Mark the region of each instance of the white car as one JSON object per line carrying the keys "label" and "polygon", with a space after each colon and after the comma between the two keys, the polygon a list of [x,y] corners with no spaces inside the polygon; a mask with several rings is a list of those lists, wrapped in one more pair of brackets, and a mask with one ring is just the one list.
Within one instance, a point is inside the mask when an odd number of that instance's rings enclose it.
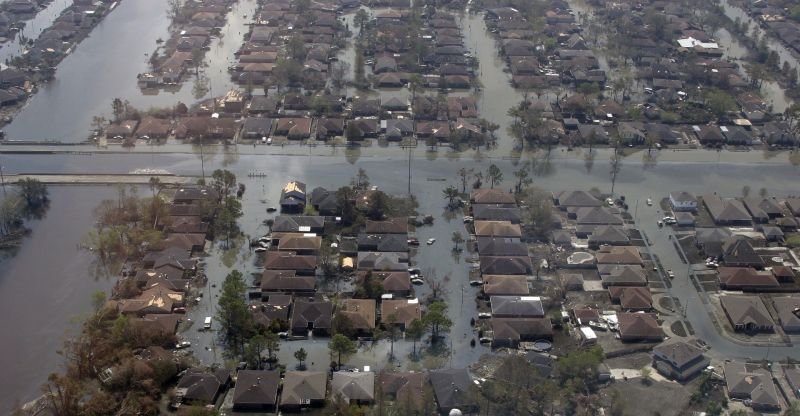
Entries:
{"label": "white car", "polygon": [[413,278],[409,280],[411,281],[410,282],[415,285],[420,285],[424,284],[424,281],[422,279],[418,278]]}
{"label": "white car", "polygon": [[177,349],[182,349],[187,348],[191,346],[191,342],[189,341],[181,341],[177,343],[175,347]]}
{"label": "white car", "polygon": [[478,280],[473,280],[468,283],[472,286],[479,286],[483,285],[483,282]]}
{"label": "white car", "polygon": [[431,245],[435,243],[436,239],[434,238],[429,238],[426,243],[428,244],[426,245]]}
{"label": "white car", "polygon": [[253,250],[257,253],[266,252],[268,249],[264,247],[258,247]]}
{"label": "white car", "polygon": [[481,319],[487,319],[491,318],[491,313],[485,312],[482,312],[478,313],[478,318]]}

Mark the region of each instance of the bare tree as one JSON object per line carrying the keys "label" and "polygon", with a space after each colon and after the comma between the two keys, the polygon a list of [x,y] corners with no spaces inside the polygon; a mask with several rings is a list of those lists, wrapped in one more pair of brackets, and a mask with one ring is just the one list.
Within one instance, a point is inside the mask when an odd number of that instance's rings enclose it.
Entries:
{"label": "bare tree", "polygon": [[435,269],[428,269],[423,277],[424,282],[428,285],[431,290],[430,298],[433,300],[437,300],[442,298],[447,295],[450,291],[447,285],[450,280],[450,273],[446,274],[440,278],[437,278]]}
{"label": "bare tree", "polygon": [[621,155],[619,153],[615,148],[610,158],[610,172],[612,185],[611,190],[611,195],[614,196],[615,185],[617,177],[621,169],[622,161]]}

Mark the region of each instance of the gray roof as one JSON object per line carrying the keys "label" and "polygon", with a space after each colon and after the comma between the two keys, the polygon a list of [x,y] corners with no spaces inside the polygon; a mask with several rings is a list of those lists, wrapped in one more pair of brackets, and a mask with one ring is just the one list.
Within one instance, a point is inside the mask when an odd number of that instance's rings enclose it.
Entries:
{"label": "gray roof", "polygon": [[776,297],[772,299],[781,325],[785,330],[797,331],[800,327],[800,317],[795,312],[800,306],[800,297],[794,296],[785,296],[781,297]]}
{"label": "gray roof", "polygon": [[598,207],[602,206],[602,202],[590,193],[586,191],[565,191],[554,194],[554,199],[557,199],[558,205],[568,207]]}
{"label": "gray roof", "polygon": [[338,371],[333,373],[331,385],[332,394],[336,395],[339,394],[347,401],[372,401],[375,397],[374,389],[375,385],[375,374],[372,372],[348,372]]}
{"label": "gray roof", "polygon": [[529,256],[480,256],[480,269],[483,274],[508,275],[522,275],[530,273],[532,270],[532,264]]}
{"label": "gray roof", "polygon": [[474,401],[473,394],[471,390],[472,382],[467,369],[445,369],[430,372],[430,379],[438,405],[441,410],[464,407],[470,407],[474,406]]}
{"label": "gray roof", "polygon": [[757,254],[747,238],[740,236],[732,236],[725,241],[722,248],[722,253],[724,264],[732,266],[742,266],[763,267],[765,264],[762,258]]}
{"label": "gray roof", "polygon": [[321,228],[324,226],[325,219],[321,216],[292,216],[280,215],[275,218],[272,228],[272,232],[301,232],[300,227]]}
{"label": "gray roof", "polygon": [[577,224],[604,224],[623,225],[623,220],[619,215],[613,212],[609,208],[603,207],[582,207],[577,209]]}
{"label": "gray roof", "polygon": [[526,244],[518,241],[509,241],[509,239],[504,238],[480,237],[478,240],[478,254],[485,256],[528,256],[528,249]]}
{"label": "gray roof", "polygon": [[474,204],[472,207],[472,211],[473,217],[477,220],[503,220],[515,223],[521,223],[521,213],[519,208],[515,207],[509,207],[486,204]]}
{"label": "gray roof", "polygon": [[676,341],[678,342],[666,343],[658,346],[653,349],[654,354],[668,361],[674,366],[678,368],[681,368],[703,356],[703,351],[699,348],[691,344],[680,341]]}
{"label": "gray roof", "polygon": [[780,407],[780,400],[771,376],[768,371],[755,365],[748,365],[742,362],[734,361],[724,363],[724,371],[726,383],[729,393],[732,397],[743,398],[749,398],[753,403],[754,407]]}
{"label": "gray roof", "polygon": [[492,316],[503,317],[540,317],[544,316],[544,307],[540,298],[535,296],[491,296],[490,300],[492,309]]}
{"label": "gray roof", "polygon": [[687,203],[692,202],[696,203],[697,199],[694,194],[684,191],[679,191],[675,192],[671,192],[670,197],[673,201]]}
{"label": "gray roof", "polygon": [[301,405],[307,400],[325,400],[327,391],[327,375],[325,372],[303,371],[287,371],[283,383],[283,388],[280,401],[281,405]]}
{"label": "gray roof", "polygon": [[365,270],[394,271],[400,271],[408,269],[408,252],[359,252],[357,257],[358,269]]}
{"label": "gray roof", "polygon": [[715,222],[720,223],[742,222],[747,223],[751,222],[751,217],[741,201],[733,199],[723,199],[715,195],[703,195],[703,200],[711,215]]}
{"label": "gray roof", "polygon": [[280,379],[280,372],[277,370],[240,370],[237,375],[236,387],[233,396],[233,401],[234,407],[243,406],[259,406],[270,405],[274,406],[277,402],[278,386]]}
{"label": "gray roof", "polygon": [[630,242],[630,240],[626,232],[621,226],[613,225],[599,225],[594,230],[589,239],[589,243],[593,242],[601,244],[626,244]]}
{"label": "gray roof", "polygon": [[370,234],[360,233],[357,238],[358,245],[360,250],[365,250],[381,252],[403,252],[408,251],[408,240],[406,235],[400,234]]}
{"label": "gray roof", "polygon": [[727,295],[720,297],[720,301],[723,308],[734,325],[743,325],[772,326],[773,322],[770,315],[761,299],[757,296],[735,296]]}

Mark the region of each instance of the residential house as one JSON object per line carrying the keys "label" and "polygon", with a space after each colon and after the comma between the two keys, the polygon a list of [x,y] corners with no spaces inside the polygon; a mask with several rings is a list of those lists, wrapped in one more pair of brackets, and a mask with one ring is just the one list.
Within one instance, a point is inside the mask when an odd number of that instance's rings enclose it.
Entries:
{"label": "residential house", "polygon": [[294,234],[286,234],[280,237],[278,248],[279,251],[292,251],[299,255],[314,255],[321,249],[322,237],[320,236],[313,236]]}
{"label": "residential house", "polygon": [[233,395],[233,409],[236,411],[242,411],[246,410],[253,411],[257,410],[262,411],[273,411],[277,408],[278,390],[278,386],[281,380],[279,370],[238,370],[236,385]]}
{"label": "residential house", "polygon": [[756,364],[749,364],[737,361],[727,361],[723,365],[726,386],[729,396],[735,399],[748,400],[750,407],[756,410],[769,411],[779,410],[781,406],[781,398],[773,382],[773,378],[769,371]]}
{"label": "residential house", "polygon": [[386,299],[381,301],[381,321],[384,325],[391,324],[400,326],[402,328],[407,328],[414,319],[421,319],[421,307],[418,299]]}
{"label": "residential house", "polygon": [[646,286],[648,281],[643,268],[639,265],[599,265],[598,268],[600,272],[603,287],[606,288],[616,286]]}
{"label": "residential house", "polygon": [[683,212],[693,212],[697,210],[698,202],[696,197],[692,193],[684,191],[680,191],[678,192],[671,192],[669,196],[669,201],[671,206],[674,211]]}
{"label": "residential house", "polygon": [[507,221],[475,221],[474,224],[475,230],[475,234],[479,237],[487,236],[492,237],[519,238],[522,236],[520,224],[513,224]]}
{"label": "residential house", "polygon": [[752,218],[740,200],[732,199],[723,199],[716,195],[704,195],[702,199],[716,225],[725,225],[748,226],[752,224]]}
{"label": "residential house", "polygon": [[359,372],[337,371],[333,373],[331,384],[331,393],[335,396],[339,395],[346,403],[355,404],[369,404],[373,402],[375,398],[375,373],[370,371]]}
{"label": "residential house", "polygon": [[[292,216],[284,215],[280,215],[275,218],[271,229],[273,233],[311,233],[320,234],[324,231],[325,218],[321,216],[314,216],[296,215]],[[301,191],[294,195],[295,198],[305,200],[304,184]],[[299,191],[302,188],[297,187]],[[298,192],[294,190],[291,192]]]}
{"label": "residential house", "polygon": [[325,140],[332,137],[343,136],[345,129],[345,120],[341,118],[323,118],[318,120],[317,127],[317,139],[321,140]]}
{"label": "residential house", "polygon": [[489,296],[525,296],[529,294],[529,288],[526,276],[522,275],[486,275],[482,276],[483,284],[484,282],[483,289],[484,293]]}
{"label": "residential house", "polygon": [[524,256],[512,257],[480,256],[480,270],[483,275],[524,275],[532,273],[533,266],[530,257]]}
{"label": "residential house", "polygon": [[776,278],[769,272],[759,272],[752,268],[748,267],[720,267],[717,272],[720,289],[727,290],[758,291],[777,288],[780,285]]}
{"label": "residential house", "polygon": [[627,233],[621,226],[615,225],[600,225],[595,227],[588,240],[589,247],[596,249],[604,245],[617,245],[626,246],[630,244],[630,239]]}
{"label": "residential house", "polygon": [[492,317],[507,318],[540,318],[544,317],[544,307],[541,298],[537,296],[491,296],[490,301],[492,313]]}
{"label": "residential house", "polygon": [[367,234],[408,234],[408,217],[395,217],[380,221],[367,220],[365,226],[365,230]]}
{"label": "residential house", "polygon": [[306,187],[305,183],[294,181],[289,181],[283,188],[281,192],[280,203],[282,211],[293,212],[301,212],[304,210],[306,202]]}
{"label": "residential house", "polygon": [[755,250],[748,239],[742,236],[731,236],[723,243],[722,250],[722,258],[724,265],[732,267],[751,267],[762,270],[765,266],[765,262]]}
{"label": "residential house", "polygon": [[506,221],[510,222],[513,224],[520,224],[522,219],[520,209],[516,207],[508,207],[503,205],[487,204],[474,204],[471,206],[473,219],[481,221],[483,220]]}
{"label": "residential house", "polygon": [[315,371],[287,371],[284,376],[280,401],[280,410],[288,412],[298,412],[305,408],[315,407],[318,408],[324,406],[327,393],[327,373]]}
{"label": "residential house", "polygon": [[206,372],[196,369],[190,369],[181,377],[175,389],[175,395],[182,403],[203,404],[214,404],[221,393],[227,388],[230,383],[231,379],[230,371],[225,369],[219,369],[212,372]]}
{"label": "residential house", "polygon": [[311,128],[313,119],[309,118],[282,118],[277,119],[274,134],[278,136],[284,136],[291,140],[301,140],[308,139],[311,135]]}
{"label": "residential house", "polygon": [[421,412],[424,406],[424,395],[420,394],[428,383],[428,374],[424,372],[390,371],[382,371],[379,376],[380,391],[396,403],[401,403],[409,408],[409,411],[414,411]]}
{"label": "residential house", "polygon": [[268,137],[271,133],[273,122],[272,118],[252,117],[247,117],[242,124],[241,137],[248,139],[260,139],[263,137]]}
{"label": "residential house", "polygon": [[317,261],[316,256],[306,255],[298,255],[294,252],[276,251],[270,251],[265,254],[264,267],[267,270],[291,270],[295,271],[297,275],[306,276],[314,276],[316,272]]}
{"label": "residential house", "polygon": [[388,252],[401,252],[408,251],[408,240],[406,235],[400,234],[370,234],[360,233],[357,238],[358,249],[361,251]]}
{"label": "residential house", "polygon": [[408,252],[359,252],[357,258],[357,266],[358,270],[396,271],[405,271],[408,267]]}
{"label": "residential house", "polygon": [[505,191],[494,189],[478,189],[471,192],[470,197],[470,201],[473,205],[478,204],[491,204],[512,207],[516,205],[516,201],[513,195]]}
{"label": "residential house", "polygon": [[639,341],[656,341],[660,342],[664,337],[664,333],[660,325],[653,314],[643,313],[618,313],[620,339],[624,342]]}
{"label": "residential house", "polygon": [[662,374],[671,379],[679,381],[687,381],[706,369],[710,364],[710,359],[703,354],[703,350],[688,342],[678,341],[657,346],[653,350],[653,367]]}
{"label": "residential house", "polygon": [[437,403],[438,408],[440,413],[447,413],[454,409],[457,409],[465,413],[475,412],[478,408],[472,388],[473,383],[466,369],[443,369],[429,372],[429,377]]}
{"label": "residential house", "polygon": [[490,321],[493,333],[492,338],[492,347],[517,347],[520,342],[531,342],[543,339],[552,339],[553,333],[552,324],[550,318],[497,318],[493,317]]}
{"label": "residential house", "polygon": [[478,254],[485,256],[528,256],[528,248],[526,244],[520,242],[515,238],[483,237],[478,237]]}
{"label": "residential house", "polygon": [[603,246],[597,251],[596,255],[597,263],[600,264],[633,265],[641,265],[643,264],[641,256],[637,248],[633,246]]}
{"label": "residential house", "polygon": [[727,228],[697,228],[695,231],[695,241],[698,248],[707,256],[717,258],[722,255],[722,247],[732,234]]}
{"label": "residential house", "polygon": [[774,324],[762,300],[757,296],[740,296],[726,295],[720,297],[720,303],[734,330],[746,332],[750,333],[755,332],[772,332]]}
{"label": "residential house", "polygon": [[373,299],[345,299],[342,304],[340,309],[337,311],[337,315],[345,317],[355,332],[359,334],[366,334],[371,335],[376,325],[376,301]]}
{"label": "residential house", "polygon": [[571,208],[596,207],[601,207],[603,204],[601,200],[595,195],[586,191],[563,191],[558,193],[554,193],[553,196],[554,204],[560,209],[565,211]]}
{"label": "residential house", "polygon": [[292,332],[299,335],[306,335],[310,329],[316,335],[324,335],[330,333],[333,313],[333,304],[325,301],[319,301],[309,302],[298,300],[293,306],[292,315],[290,325]]}
{"label": "residential house", "polygon": [[265,297],[262,292],[262,299],[266,301],[262,303],[256,303],[250,304],[250,309],[255,325],[261,330],[272,330],[276,325],[288,325],[290,316],[290,312],[293,299],[291,295],[278,294],[268,293]]}
{"label": "residential house", "polygon": [[316,287],[316,278],[312,276],[298,276],[296,270],[265,270],[262,275],[260,285],[263,296],[276,292],[283,293],[308,294],[314,294]]}
{"label": "residential house", "polygon": [[800,297],[796,296],[773,297],[773,304],[777,314],[780,325],[786,333],[796,333],[800,332]]}

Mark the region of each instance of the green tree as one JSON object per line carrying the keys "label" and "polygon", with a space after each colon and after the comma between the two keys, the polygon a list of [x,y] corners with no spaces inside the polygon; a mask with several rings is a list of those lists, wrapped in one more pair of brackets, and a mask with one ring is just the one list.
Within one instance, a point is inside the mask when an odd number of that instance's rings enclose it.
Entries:
{"label": "green tree", "polygon": [[219,194],[221,198],[223,198],[231,194],[232,190],[236,187],[236,175],[229,170],[217,169],[212,174],[212,180],[211,185]]}
{"label": "green tree", "polygon": [[278,334],[271,332],[267,332],[264,336],[264,347],[268,353],[267,359],[270,365],[270,369],[274,368],[273,367],[273,363],[277,361],[276,354],[280,349],[280,340]]}
{"label": "green tree", "polygon": [[248,366],[254,369],[262,369],[265,359],[263,356],[263,351],[266,347],[266,339],[262,334],[257,334],[251,337],[245,348],[243,357],[248,364]]}
{"label": "green tree", "polygon": [[487,178],[490,183],[490,188],[494,188],[495,185],[500,183],[503,179],[503,174],[499,167],[495,164],[491,164],[488,169],[487,174]]}
{"label": "green tree", "polygon": [[116,122],[118,123],[122,121],[122,117],[125,111],[125,106],[123,100],[120,98],[114,98],[112,101],[112,113]]}
{"label": "green tree", "polygon": [[458,174],[461,180],[462,188],[462,193],[466,193],[466,189],[470,175],[473,173],[473,169],[460,168],[458,171]]}
{"label": "green tree", "polygon": [[305,349],[301,347],[293,353],[294,357],[298,360],[298,368],[302,369],[306,367],[305,366],[304,362],[307,358],[307,353]]}
{"label": "green tree", "polygon": [[534,180],[530,177],[531,163],[530,161],[527,161],[521,165],[519,169],[513,172],[513,174],[516,180],[515,187],[516,193],[521,193],[524,187],[529,186]]}
{"label": "green tree", "polygon": [[373,220],[382,220],[389,209],[389,201],[388,197],[384,192],[380,191],[375,191],[369,196],[367,214],[368,217]]}
{"label": "green tree", "polygon": [[219,296],[217,318],[219,320],[223,338],[227,342],[229,346],[236,348],[240,354],[244,352],[245,341],[252,332],[253,328],[252,316],[247,306],[245,297],[247,285],[244,280],[242,273],[237,270],[233,270],[226,277],[221,288],[221,292]]}
{"label": "green tree", "polygon": [[454,200],[459,196],[459,192],[455,186],[450,185],[443,190],[443,195],[448,201],[448,209],[454,209],[456,205]]}
{"label": "green tree", "polygon": [[243,215],[242,213],[241,202],[236,198],[232,196],[227,196],[224,201],[224,203],[221,207],[214,222],[214,227],[216,234],[225,236],[226,244],[229,245],[231,237],[239,231],[237,220]]}
{"label": "green tree", "polygon": [[341,334],[335,334],[331,339],[328,346],[332,357],[336,357],[337,369],[341,367],[342,359],[347,360],[348,357],[356,352],[356,346],[354,342],[347,337]]}
{"label": "green tree", "polygon": [[734,111],[737,107],[735,100],[728,92],[717,89],[711,89],[706,92],[705,98],[708,109],[718,117],[722,117],[730,111]]}
{"label": "green tree", "polygon": [[437,342],[441,334],[449,331],[453,324],[452,320],[447,315],[447,304],[442,301],[437,301],[430,304],[427,311],[423,317],[423,321],[428,329],[430,330],[432,342]]}
{"label": "green tree", "polygon": [[532,187],[524,190],[520,197],[525,206],[522,210],[523,219],[526,231],[530,231],[534,237],[544,237],[548,235],[553,226],[553,210],[550,195],[545,191],[538,188]]}
{"label": "green tree", "polygon": [[351,179],[351,188],[359,190],[364,190],[368,189],[370,185],[369,178],[366,172],[363,168],[359,168],[357,172],[356,176]]}
{"label": "green tree", "polygon": [[416,344],[422,337],[425,333],[426,329],[426,324],[420,319],[413,319],[405,330],[405,334],[407,338],[411,339],[413,343],[413,356],[416,357]]}
{"label": "green tree", "polygon": [[364,26],[369,20],[369,16],[365,9],[359,9],[354,16],[353,21],[354,25],[359,27],[359,37],[363,36]]}

